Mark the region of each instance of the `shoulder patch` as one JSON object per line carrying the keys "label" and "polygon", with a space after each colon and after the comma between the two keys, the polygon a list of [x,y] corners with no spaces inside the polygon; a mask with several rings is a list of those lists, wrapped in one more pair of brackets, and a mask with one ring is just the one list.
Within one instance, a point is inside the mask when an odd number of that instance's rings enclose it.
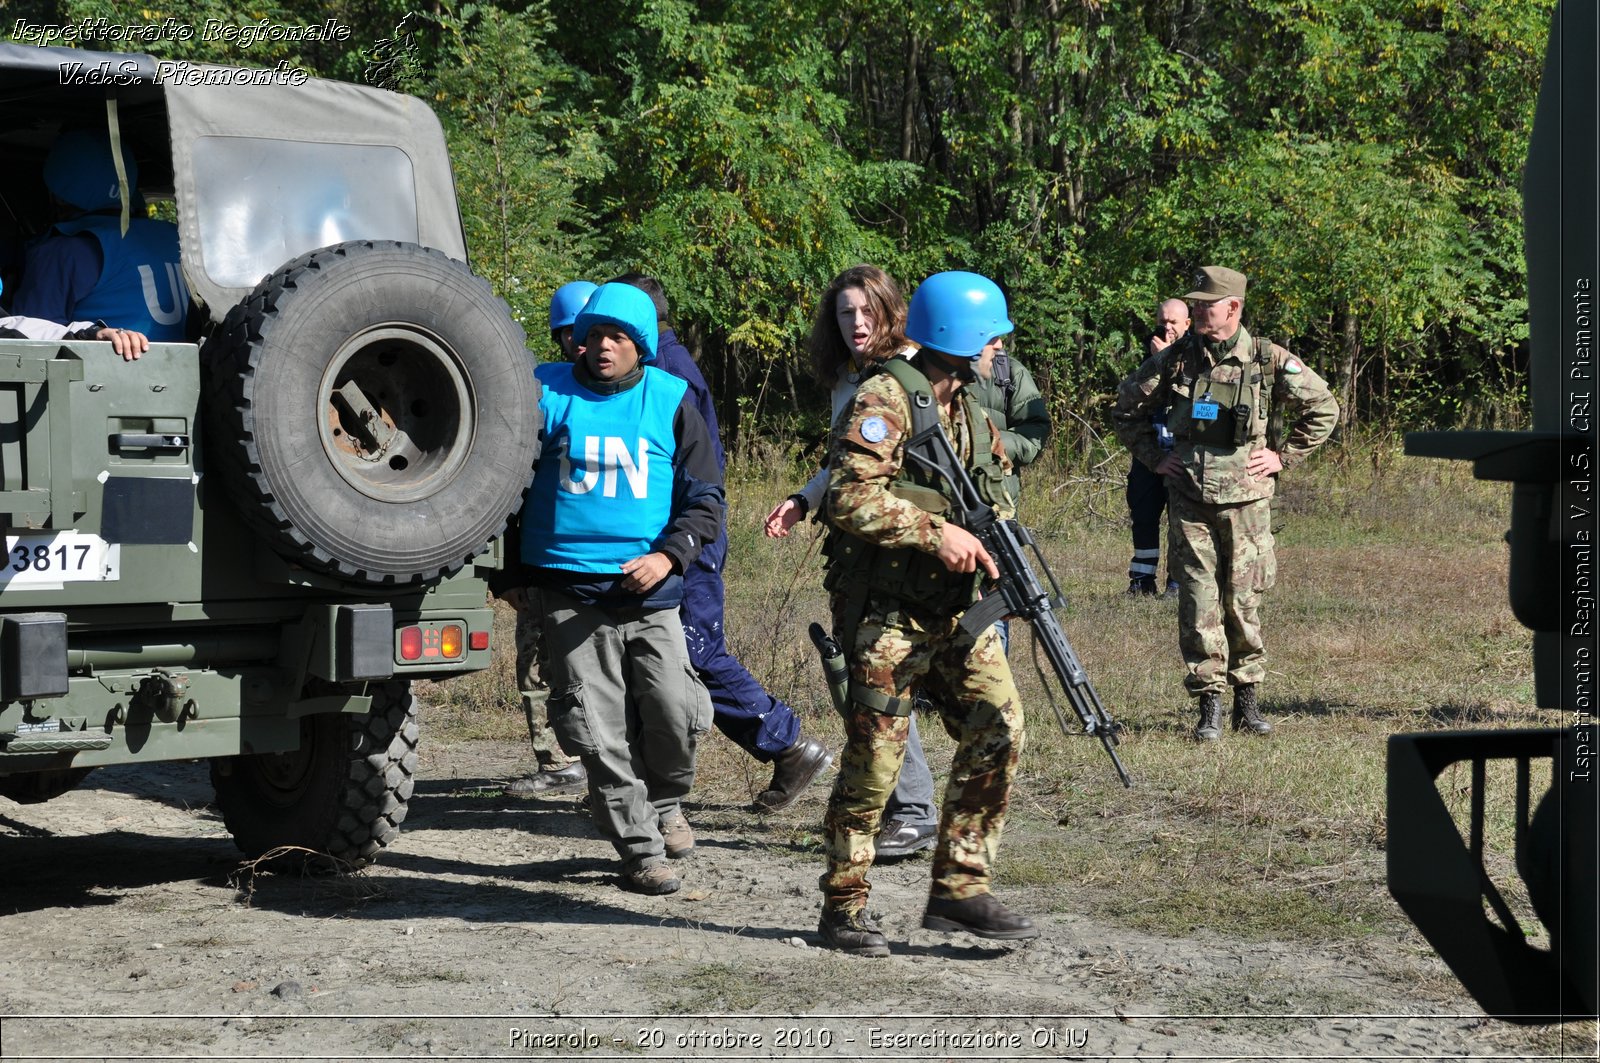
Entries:
{"label": "shoulder patch", "polygon": [[861,437],[869,443],[877,443],[882,441],[888,433],[887,423],[880,416],[872,416],[865,419],[861,424],[859,430]]}
{"label": "shoulder patch", "polygon": [[1303,367],[1297,358],[1290,356],[1283,364],[1284,371],[1288,373],[1295,374],[1302,372]]}

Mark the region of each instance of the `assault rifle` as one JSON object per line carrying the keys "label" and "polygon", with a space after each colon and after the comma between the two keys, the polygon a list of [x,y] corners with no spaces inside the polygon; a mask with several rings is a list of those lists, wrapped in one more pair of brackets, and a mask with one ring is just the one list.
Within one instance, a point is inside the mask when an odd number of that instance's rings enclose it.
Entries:
{"label": "assault rifle", "polygon": [[[1125,788],[1133,783],[1115,748],[1119,741],[1119,724],[1108,714],[1053,612],[1066,603],[1054,576],[1027,529],[1016,520],[1001,520],[981,497],[963,467],[942,427],[935,424],[913,435],[904,446],[905,459],[947,481],[956,500],[952,520],[978,538],[998,568],[1000,577],[964,615],[959,626],[974,638],[1004,617],[1014,616],[1028,621],[1082,726],[1082,732],[1099,738]],[[1044,691],[1064,734],[1075,733],[1046,681]],[[1048,594],[1023,551],[1030,548],[1049,583]]]}

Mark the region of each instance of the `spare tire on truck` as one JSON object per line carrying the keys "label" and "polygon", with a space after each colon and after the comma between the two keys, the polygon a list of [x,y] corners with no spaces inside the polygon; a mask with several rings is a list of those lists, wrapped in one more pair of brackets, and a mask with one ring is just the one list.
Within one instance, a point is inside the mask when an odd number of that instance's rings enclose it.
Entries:
{"label": "spare tire on truck", "polygon": [[207,453],[222,458],[218,469],[251,525],[296,563],[348,579],[377,584],[411,583],[451,573],[485,550],[517,510],[537,455],[537,389],[522,331],[485,281],[440,252],[398,241],[343,243],[304,254],[264,279],[226,318],[202,353],[209,375],[212,436]]}

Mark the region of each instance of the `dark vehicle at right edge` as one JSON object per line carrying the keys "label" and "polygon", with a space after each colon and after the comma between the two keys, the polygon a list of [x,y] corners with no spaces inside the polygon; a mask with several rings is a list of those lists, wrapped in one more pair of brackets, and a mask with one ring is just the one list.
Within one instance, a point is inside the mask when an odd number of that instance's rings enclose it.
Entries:
{"label": "dark vehicle at right edge", "polygon": [[[1597,1007],[1597,787],[1595,764],[1595,427],[1594,422],[1596,285],[1600,278],[1600,175],[1595,159],[1600,135],[1600,93],[1595,42],[1600,38],[1600,8],[1590,0],[1562,0],[1553,17],[1524,180],[1524,213],[1530,318],[1532,432],[1414,432],[1405,441],[1411,455],[1473,461],[1476,478],[1512,482],[1509,597],[1515,617],[1534,632],[1535,700],[1538,707],[1561,710],[1558,728],[1396,735],[1388,743],[1388,875],[1389,891],[1487,1014],[1514,1023],[1546,1023],[1595,1018]],[[1535,948],[1484,863],[1491,761],[1513,762],[1515,867],[1552,947]],[[1465,831],[1458,828],[1435,780],[1457,763],[1471,766]],[[1535,800],[1533,783],[1548,777],[1549,787]]]}

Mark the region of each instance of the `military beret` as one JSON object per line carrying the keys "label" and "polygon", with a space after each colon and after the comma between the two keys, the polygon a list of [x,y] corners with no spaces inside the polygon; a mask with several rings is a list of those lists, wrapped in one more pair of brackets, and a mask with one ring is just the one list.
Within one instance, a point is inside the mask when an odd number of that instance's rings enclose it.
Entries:
{"label": "military beret", "polygon": [[1195,289],[1180,298],[1186,300],[1210,302],[1228,298],[1244,299],[1247,281],[1244,274],[1226,267],[1213,265],[1200,267],[1191,278]]}

